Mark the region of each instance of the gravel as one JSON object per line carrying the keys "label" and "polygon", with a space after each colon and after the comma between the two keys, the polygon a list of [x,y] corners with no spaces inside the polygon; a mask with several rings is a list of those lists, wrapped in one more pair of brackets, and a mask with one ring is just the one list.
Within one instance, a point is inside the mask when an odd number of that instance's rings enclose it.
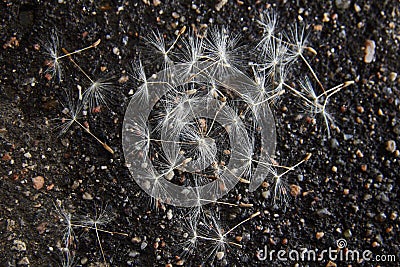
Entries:
{"label": "gravel", "polygon": [[[271,6],[276,9],[280,28],[302,21],[311,27],[307,28],[309,43],[319,54],[307,56],[325,88],[330,88],[349,79],[356,82],[331,98],[329,106],[338,128],[332,131],[332,138],[328,138],[321,122],[304,113],[293,99],[283,96],[273,107],[278,133],[276,159],[279,164],[292,166],[307,153],[313,153],[312,157],[288,175],[288,190],[292,184],[293,195],[285,209],[272,206],[267,184],[250,194],[246,185],[240,184],[220,200],[229,203],[246,203],[246,207],[215,205],[222,231],[227,231],[259,210],[261,214],[235,228],[228,236],[230,241],[239,242],[241,247],[232,245],[226,251],[218,251],[206,262],[215,266],[258,266],[267,264],[273,266],[314,266],[314,263],[298,261],[282,262],[275,257],[268,264],[255,256],[266,246],[268,250],[311,248],[317,249],[337,248],[336,241],[342,238],[346,239],[348,249],[371,250],[374,255],[395,255],[400,261],[399,222],[399,183],[400,101],[398,12],[400,8],[397,1],[281,1],[273,5],[257,1],[253,4],[243,1],[87,1],[24,1],[3,1],[0,20],[0,221],[0,266],[60,266],[66,251],[62,250],[64,232],[69,214],[75,219],[90,221],[103,220],[98,226],[100,230],[119,233],[112,234],[87,228],[75,228],[77,239],[73,251],[77,266],[105,266],[99,244],[99,237],[106,262],[111,266],[199,266],[207,256],[207,249],[201,246],[193,255],[182,257],[182,248],[190,238],[186,219],[188,211],[151,200],[131,178],[122,152],[121,129],[126,106],[137,85],[129,75],[132,60],[140,56],[150,68],[148,76],[156,71],[157,64],[145,56],[146,49],[140,38],[156,28],[171,41],[182,26],[200,33],[214,25],[225,25],[233,32],[241,35],[241,44],[249,43],[259,36],[260,30],[255,21],[258,12]],[[84,130],[74,124],[60,139],[56,125],[65,115],[63,111],[67,92],[77,92],[77,84],[84,87],[86,80],[67,59],[62,82],[44,73],[46,66],[43,43],[55,27],[62,46],[71,51],[91,44],[100,38],[99,47],[74,56],[74,60],[91,75],[113,77],[119,85],[117,101],[108,107],[97,110],[87,108],[83,120],[93,134],[113,148],[114,154],[109,153]],[[366,262],[346,262],[325,259],[317,266],[370,265]],[[396,262],[386,262],[380,266],[396,266]],[[59,202],[65,211],[61,212]]]}

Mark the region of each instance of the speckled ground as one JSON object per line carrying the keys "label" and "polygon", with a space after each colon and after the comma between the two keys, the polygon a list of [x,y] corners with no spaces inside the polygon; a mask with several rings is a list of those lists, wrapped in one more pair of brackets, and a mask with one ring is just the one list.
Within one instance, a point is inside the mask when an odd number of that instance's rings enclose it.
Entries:
{"label": "speckled ground", "polygon": [[[184,241],[184,223],[179,209],[162,205],[155,209],[155,205],[136,185],[125,168],[121,142],[121,128],[129,92],[136,89],[130,82],[122,83],[132,61],[144,47],[139,44],[141,37],[156,29],[171,38],[183,25],[198,29],[215,25],[226,25],[232,31],[242,35],[242,43],[248,43],[259,37],[260,30],[255,22],[258,14],[271,6],[260,1],[250,4],[246,1],[231,1],[220,6],[212,1],[116,1],[57,1],[1,1],[0,53],[0,266],[62,266],[63,253],[59,250],[63,237],[63,225],[56,207],[59,202],[76,218],[94,218],[103,207],[114,218],[100,229],[124,233],[129,236],[99,232],[106,262],[111,266],[198,266],[204,256],[201,249],[189,258],[179,259],[179,244]],[[293,165],[307,153],[312,153],[313,157],[289,175],[289,183],[301,187],[300,195],[291,199],[286,209],[274,209],[264,197],[262,187],[253,193],[247,193],[245,184],[238,186],[222,199],[233,204],[240,201],[254,205],[242,208],[221,207],[219,211],[223,228],[228,229],[260,210],[261,215],[236,228],[231,237],[241,244],[242,248],[231,247],[221,260],[208,261],[205,265],[252,266],[288,266],[288,262],[273,258],[273,262],[260,261],[255,255],[266,246],[268,250],[319,249],[337,248],[337,240],[345,238],[348,250],[371,250],[374,255],[395,255],[397,262],[356,262],[324,259],[320,262],[293,261],[289,265],[306,266],[397,266],[400,259],[399,240],[399,170],[400,122],[399,59],[399,1],[279,1],[273,6],[279,17],[279,28],[285,30],[295,22],[304,21],[309,27],[309,43],[319,54],[309,60],[324,85],[329,88],[347,80],[354,80],[355,84],[334,96],[329,104],[341,132],[335,131],[329,140],[320,124],[312,125],[308,117],[301,113],[293,98],[285,97],[273,108],[278,130],[277,158],[282,165]],[[45,59],[41,42],[49,36],[53,29],[57,30],[62,46],[72,51],[101,39],[100,46],[76,57],[79,65],[93,75],[113,76],[119,85],[117,101],[110,107],[87,117],[86,121],[92,131],[116,152],[112,155],[78,127],[73,127],[59,139],[54,129],[54,120],[63,116],[61,103],[65,100],[64,90],[76,90],[78,85],[84,86],[84,78],[72,64],[66,64],[64,82],[58,83],[43,74]],[[100,266],[103,260],[95,231],[88,228],[77,227],[73,250],[76,266]],[[376,47],[371,62],[367,63],[365,48],[369,49],[372,40]]]}

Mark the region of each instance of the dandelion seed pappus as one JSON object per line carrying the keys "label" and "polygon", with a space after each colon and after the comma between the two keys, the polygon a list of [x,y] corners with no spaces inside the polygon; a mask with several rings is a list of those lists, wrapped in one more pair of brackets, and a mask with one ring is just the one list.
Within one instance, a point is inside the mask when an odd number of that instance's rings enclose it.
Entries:
{"label": "dandelion seed pappus", "polygon": [[[123,145],[125,157],[132,177],[144,191],[152,197],[168,204],[186,207],[201,206],[217,200],[227,193],[239,182],[249,183],[249,190],[254,191],[262,182],[268,173],[271,165],[270,158],[276,147],[275,123],[267,101],[257,105],[251,102],[253,92],[257,91],[257,85],[246,75],[237,69],[217,70],[219,66],[212,61],[200,61],[190,66],[190,71],[185,64],[176,64],[161,71],[147,80],[132,98],[125,114],[123,129]],[[262,162],[270,164],[254,164],[253,157]]]}

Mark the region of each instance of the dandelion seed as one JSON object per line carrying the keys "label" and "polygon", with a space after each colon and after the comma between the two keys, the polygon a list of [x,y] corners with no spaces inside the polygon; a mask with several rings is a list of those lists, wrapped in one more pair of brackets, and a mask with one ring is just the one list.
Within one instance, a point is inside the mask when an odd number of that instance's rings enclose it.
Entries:
{"label": "dandelion seed", "polygon": [[56,30],[53,29],[51,33],[50,38],[47,42],[41,42],[46,54],[48,55],[49,59],[46,64],[48,68],[46,69],[45,73],[49,73],[53,77],[57,77],[57,81],[61,81],[63,72],[62,70],[61,61],[62,59],[68,56],[69,57],[74,54],[80,53],[86,50],[97,47],[100,43],[100,39],[94,43],[87,47],[80,49],[74,51],[70,53],[65,53],[61,56],[59,51],[60,47],[60,41],[57,34]]}
{"label": "dandelion seed", "polygon": [[182,50],[181,48],[182,54],[178,58],[181,63],[185,66],[184,71],[182,75],[184,77],[190,76],[195,73],[198,69],[197,65],[198,65],[201,60],[204,60],[204,44],[202,39],[192,34],[190,32],[188,38],[182,41]]}
{"label": "dandelion seed", "polygon": [[272,12],[267,11],[260,14],[260,20],[257,21],[264,31],[262,38],[259,44],[264,44],[270,42],[270,41],[274,34],[276,27],[277,22],[277,18],[276,13],[272,11]]}
{"label": "dandelion seed", "polygon": [[113,78],[101,78],[95,81],[91,80],[91,85],[84,91],[83,96],[83,102],[88,104],[90,108],[94,108],[98,106],[107,106],[114,101],[115,95],[115,84],[110,80]]}
{"label": "dandelion seed", "polygon": [[45,51],[45,52],[50,59],[46,62],[47,68],[45,72],[45,73],[49,73],[52,77],[57,77],[57,81],[61,81],[62,77],[62,69],[60,61],[59,53],[60,43],[56,30],[52,30],[50,37],[50,39],[46,42],[42,42],[42,45]]}
{"label": "dandelion seed", "polygon": [[90,135],[98,142],[108,151],[113,154],[114,152],[111,147],[106,144],[106,143],[102,141],[90,131],[88,127],[86,127],[82,124],[78,120],[83,107],[83,106],[82,102],[71,100],[67,93],[67,104],[64,109],[64,113],[69,117],[61,119],[62,123],[58,126],[57,125],[56,129],[60,129],[60,133],[59,136],[60,136],[66,133],[72,126],[72,125],[76,124],[78,125]]}
{"label": "dandelion seed", "polygon": [[109,103],[112,102],[115,95],[114,84],[109,81],[113,78],[101,78],[97,80],[93,80],[72,58],[70,53],[64,48],[62,49],[67,56],[68,56],[70,60],[90,82],[91,84],[84,92],[82,95],[83,99],[83,103],[88,104],[91,109],[93,109],[101,105],[108,106]]}
{"label": "dandelion seed", "polygon": [[228,73],[232,71],[237,69],[242,63],[239,51],[242,47],[238,47],[239,35],[234,35],[230,34],[228,30],[222,27],[223,28],[215,28],[210,31],[207,36],[204,46],[205,46],[205,57],[212,62],[209,68],[211,73],[219,76],[224,73]]}
{"label": "dandelion seed", "polygon": [[304,93],[299,91],[292,87],[286,84],[284,85],[288,88],[297,96],[303,100],[303,104],[305,111],[311,114],[317,115],[318,114],[322,115],[325,126],[328,133],[328,137],[330,137],[330,124],[335,125],[333,117],[329,114],[326,108],[330,98],[335,94],[344,88],[354,83],[354,81],[348,81],[325,91],[317,96],[313,87],[307,76],[303,81],[300,82],[301,89],[305,92]]}

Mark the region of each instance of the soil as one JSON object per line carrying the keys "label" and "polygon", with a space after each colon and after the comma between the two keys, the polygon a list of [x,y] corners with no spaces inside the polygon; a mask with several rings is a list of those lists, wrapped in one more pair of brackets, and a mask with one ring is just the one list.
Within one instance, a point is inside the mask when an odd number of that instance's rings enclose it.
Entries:
{"label": "soil", "polygon": [[[204,258],[201,248],[188,258],[180,259],[180,245],[185,241],[183,211],[176,207],[154,203],[135,183],[125,165],[121,141],[121,128],[130,93],[137,85],[121,80],[130,69],[131,63],[142,51],[141,38],[156,28],[171,40],[182,26],[201,28],[205,26],[225,25],[233,32],[241,34],[241,43],[253,42],[261,34],[256,22],[258,14],[270,6],[262,2],[230,1],[217,10],[215,1],[40,1],[5,1],[1,1],[0,53],[0,266],[69,266],[62,263],[63,224],[56,207],[58,202],[76,218],[94,218],[103,211],[113,215],[111,220],[99,228],[128,235],[99,232],[105,262],[111,266],[199,266]],[[281,165],[293,165],[310,152],[313,157],[288,175],[289,184],[299,186],[301,192],[290,200],[286,209],[276,209],[263,196],[263,187],[250,194],[244,185],[239,185],[221,200],[231,203],[244,202],[254,206],[241,208],[219,207],[221,222],[227,230],[260,210],[260,215],[236,228],[231,235],[242,247],[229,246],[222,260],[211,259],[203,265],[254,266],[322,266],[398,266],[400,258],[399,213],[400,82],[399,45],[400,38],[399,21],[400,6],[398,1],[298,1],[279,1],[271,7],[278,13],[279,29],[286,30],[296,22],[308,25],[309,43],[319,54],[310,57],[310,62],[326,89],[352,79],[355,83],[335,95],[328,105],[341,131],[333,131],[330,139],[319,121],[315,125],[297,106],[293,98],[285,97],[273,107],[277,128],[277,158]],[[111,154],[79,127],[72,127],[60,138],[54,122],[63,117],[64,92],[85,85],[85,78],[67,59],[62,82],[45,75],[45,57],[43,45],[54,29],[68,52],[87,46],[101,38],[100,46],[78,55],[75,61],[92,75],[112,77],[119,86],[115,103],[95,113],[91,112],[85,119],[92,132],[111,147],[115,153]],[[304,248],[323,250],[330,248],[337,249],[339,239],[345,239],[349,250],[372,251],[373,255],[394,255],[398,262],[379,262],[332,260],[325,258],[321,261],[281,261],[275,255],[272,260],[263,261],[256,257],[259,250],[290,250]],[[76,266],[102,266],[104,262],[95,230],[76,226],[73,252]],[[376,46],[372,62],[364,59],[372,40]]]}

